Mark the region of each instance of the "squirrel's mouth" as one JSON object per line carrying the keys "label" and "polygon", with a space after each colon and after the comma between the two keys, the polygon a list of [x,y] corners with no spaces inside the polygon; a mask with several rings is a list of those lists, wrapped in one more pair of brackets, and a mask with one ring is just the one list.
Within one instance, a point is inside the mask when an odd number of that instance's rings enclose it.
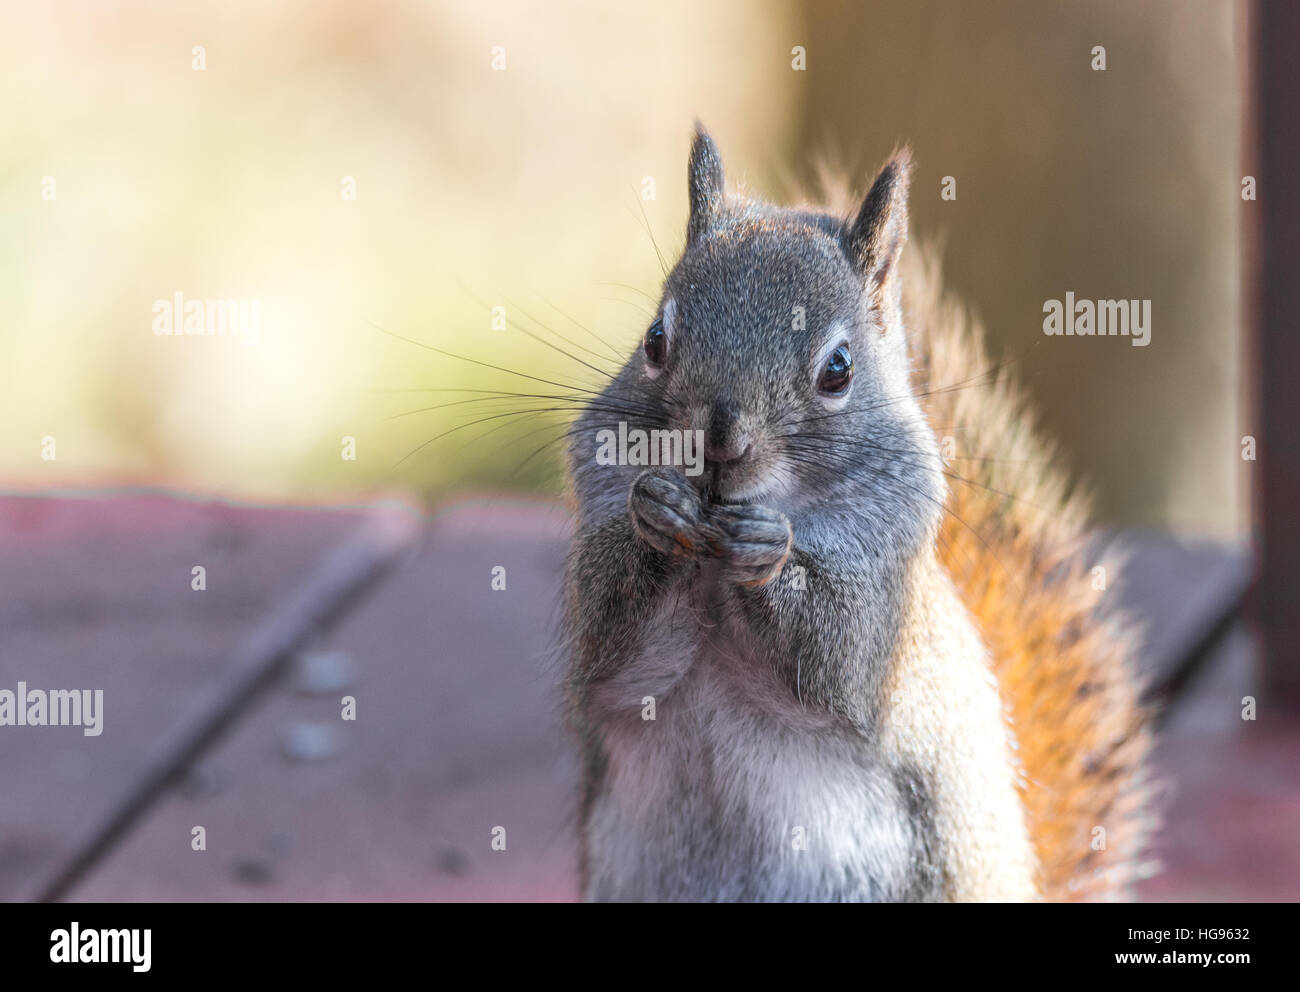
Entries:
{"label": "squirrel's mouth", "polygon": [[741,505],[759,501],[767,489],[763,479],[746,466],[706,462],[706,471],[699,476],[697,484],[701,484],[703,497],[707,505]]}
{"label": "squirrel's mouth", "polygon": [[705,503],[710,506],[730,506],[745,505],[757,501],[757,495],[747,496],[724,496],[712,488],[705,490],[704,497]]}

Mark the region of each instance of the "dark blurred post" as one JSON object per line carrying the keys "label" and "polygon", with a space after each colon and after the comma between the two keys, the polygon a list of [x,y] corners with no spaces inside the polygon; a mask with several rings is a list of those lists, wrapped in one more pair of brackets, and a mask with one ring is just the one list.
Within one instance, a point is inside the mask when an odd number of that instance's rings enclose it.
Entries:
{"label": "dark blurred post", "polygon": [[1266,684],[1300,701],[1300,403],[1300,279],[1296,270],[1300,257],[1300,185],[1295,174],[1300,157],[1300,74],[1295,65],[1300,46],[1300,3],[1260,0],[1253,9],[1255,127],[1257,136],[1258,199],[1256,240],[1259,256],[1256,270],[1258,307],[1254,347],[1258,377],[1257,410],[1258,470],[1256,530],[1261,566],[1253,609],[1263,638]]}

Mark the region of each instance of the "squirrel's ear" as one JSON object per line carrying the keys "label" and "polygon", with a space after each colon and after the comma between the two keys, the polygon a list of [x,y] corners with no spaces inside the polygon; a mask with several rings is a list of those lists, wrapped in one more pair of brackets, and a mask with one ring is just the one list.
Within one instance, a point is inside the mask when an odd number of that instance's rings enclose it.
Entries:
{"label": "squirrel's ear", "polygon": [[714,141],[698,121],[690,154],[688,176],[690,207],[687,236],[688,245],[694,243],[704,234],[719,211],[723,201],[725,182],[722,162]]}
{"label": "squirrel's ear", "polygon": [[866,280],[871,293],[877,294],[886,286],[897,269],[898,259],[908,233],[907,199],[912,159],[908,150],[904,149],[892,157],[883,168],[865,198],[856,216],[847,226],[844,235],[845,249]]}

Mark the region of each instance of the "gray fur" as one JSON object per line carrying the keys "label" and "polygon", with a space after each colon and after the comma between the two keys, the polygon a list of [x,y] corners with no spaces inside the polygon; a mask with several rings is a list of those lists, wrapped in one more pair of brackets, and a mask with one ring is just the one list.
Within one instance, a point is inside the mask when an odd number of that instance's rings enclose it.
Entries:
{"label": "gray fur", "polygon": [[[775,900],[870,900],[937,897],[940,874],[928,834],[925,785],[876,747],[884,681],[903,619],[905,570],[935,539],[945,490],[938,450],[908,383],[907,351],[893,273],[906,233],[906,162],[887,165],[855,221],[723,196],[721,163],[711,139],[700,130],[690,160],[691,213],[685,253],[665,281],[660,311],[670,318],[668,361],[653,379],[640,349],[576,424],[568,454],[579,522],[568,565],[571,719],[583,745],[582,862],[585,895],[594,899]],[[672,468],[597,465],[596,433],[622,420],[631,427],[704,430],[710,462],[695,480]],[[852,349],[855,376],[847,400],[827,400],[817,393],[818,360],[841,339]],[[644,697],[654,697],[656,719],[642,719]],[[806,327],[794,327],[796,307],[803,307]],[[800,827],[808,849],[795,849]]]}

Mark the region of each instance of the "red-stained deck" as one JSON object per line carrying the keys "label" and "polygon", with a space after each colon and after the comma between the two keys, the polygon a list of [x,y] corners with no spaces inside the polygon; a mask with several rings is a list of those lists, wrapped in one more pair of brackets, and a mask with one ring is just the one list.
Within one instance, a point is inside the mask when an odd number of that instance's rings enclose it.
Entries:
{"label": "red-stained deck", "polygon": [[[347,653],[355,676],[344,690],[305,696],[284,678],[238,717],[188,776],[160,795],[70,890],[76,900],[569,900],[577,895],[569,813],[576,769],[558,719],[554,624],[568,518],[556,505],[485,499],[446,508],[411,530],[408,546],[320,646]],[[335,550],[375,516],[403,511],[238,508],[160,496],[121,496],[109,499],[0,497],[0,688],[102,688],[105,692],[104,732],[92,739],[75,728],[0,728],[0,900],[32,898],[195,713],[227,690],[242,643]],[[1155,770],[1170,801],[1155,853],[1164,868],[1141,887],[1144,899],[1300,899],[1300,722],[1256,689],[1249,638],[1234,629],[1218,645],[1171,709]],[[1208,596],[1234,556],[1145,537],[1124,596],[1150,619],[1152,665],[1166,665],[1193,619],[1178,612]],[[316,760],[291,757],[284,738],[295,734],[324,745]],[[1260,720],[1241,721],[1241,697],[1255,694]],[[207,590],[192,591],[189,570],[198,563],[207,568]],[[342,694],[357,698],[357,720],[338,719]],[[207,851],[191,851],[191,829],[206,827]],[[506,590],[491,589],[496,565],[506,566]],[[495,827],[506,829],[506,851],[491,848]]]}

